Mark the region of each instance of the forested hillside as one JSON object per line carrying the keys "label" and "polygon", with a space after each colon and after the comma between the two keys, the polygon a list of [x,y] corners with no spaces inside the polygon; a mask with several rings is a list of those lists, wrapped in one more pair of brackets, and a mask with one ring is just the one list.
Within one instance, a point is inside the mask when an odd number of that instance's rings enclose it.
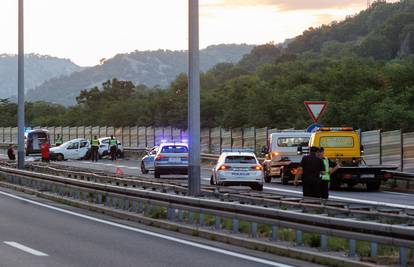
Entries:
{"label": "forested hillside", "polygon": [[[156,86],[163,88],[167,87],[171,83],[179,73],[187,71],[187,51],[182,51],[159,50],[155,51],[137,51],[126,54],[119,54],[114,57],[107,60],[102,64],[92,67],[86,68],[80,72],[76,72],[71,75],[59,77],[50,80],[40,85],[33,90],[29,91],[27,96],[30,101],[46,101],[66,105],[72,105],[76,103],[75,99],[82,89],[100,86],[103,82],[114,78],[131,81],[137,84],[144,84],[151,87]],[[253,47],[252,45],[223,44],[219,45],[210,46],[205,49],[201,50],[200,61],[200,66],[203,71],[206,71],[218,63],[225,62],[232,63],[236,63],[240,60],[242,56],[250,52]]]}
{"label": "forested hillside", "polygon": [[[81,68],[69,60],[48,56],[33,54],[27,54],[25,57],[25,90],[31,89],[39,85],[45,81],[63,75],[68,75],[76,71],[82,70]],[[17,95],[17,55],[0,54],[0,98],[8,98]]]}
{"label": "forested hillside", "polygon": [[[219,64],[201,75],[202,88],[201,105],[203,127],[223,126],[230,128],[256,126],[256,127],[303,128],[310,124],[311,120],[303,105],[304,100],[329,100],[329,108],[322,121],[326,125],[337,126],[348,125],[365,130],[374,129],[393,129],[414,130],[414,61],[413,48],[414,24],[414,0],[391,4],[381,2],[374,4],[371,8],[341,22],[308,30],[291,42],[286,49],[272,43],[256,47],[237,64]],[[109,81],[101,86],[82,91],[76,99],[77,105],[70,108],[42,103],[28,104],[30,112],[27,123],[34,125],[109,125],[117,126],[138,125],[168,125],[185,128],[187,119],[187,76],[181,73],[170,85],[166,91],[141,85],[136,87],[132,82],[115,80]],[[15,120],[1,114],[0,125],[8,125]],[[2,108],[14,108],[14,104],[4,103],[0,105],[0,113]]]}

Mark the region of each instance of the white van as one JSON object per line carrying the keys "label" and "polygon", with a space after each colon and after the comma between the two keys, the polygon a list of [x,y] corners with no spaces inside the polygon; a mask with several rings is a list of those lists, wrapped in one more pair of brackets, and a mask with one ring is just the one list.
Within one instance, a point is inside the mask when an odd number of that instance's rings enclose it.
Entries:
{"label": "white van", "polygon": [[78,139],[74,139],[64,143],[58,147],[54,147],[50,149],[50,157],[52,160],[56,160],[60,161],[68,159],[82,159],[87,158],[90,152],[90,147],[91,147],[90,143],[87,139],[79,138]]}
{"label": "white van", "polygon": [[269,144],[263,165],[265,173],[265,180],[267,183],[271,182],[272,178],[281,178],[282,184],[288,184],[294,177],[302,159],[302,155],[298,153],[298,147],[307,148],[312,133],[296,130],[287,130],[273,133],[269,136]]}

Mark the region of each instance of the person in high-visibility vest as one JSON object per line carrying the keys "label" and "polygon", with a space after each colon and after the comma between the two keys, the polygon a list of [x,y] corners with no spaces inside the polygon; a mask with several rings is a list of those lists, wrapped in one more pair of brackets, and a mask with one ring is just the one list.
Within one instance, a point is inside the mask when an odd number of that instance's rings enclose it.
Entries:
{"label": "person in high-visibility vest", "polygon": [[112,161],[116,160],[117,148],[117,140],[115,139],[114,138],[112,134],[109,141],[110,152],[111,158]]}
{"label": "person in high-visibility vest", "polygon": [[63,141],[60,135],[61,134],[58,134],[55,140],[55,146],[57,147],[61,145],[62,145]]}
{"label": "person in high-visibility vest", "polygon": [[340,167],[339,162],[335,163],[329,160],[328,158],[324,157],[324,148],[320,146],[318,153],[318,158],[319,156],[322,160],[324,164],[324,170],[321,174],[320,189],[321,190],[320,195],[322,199],[328,199],[329,197],[329,189],[331,178],[331,174],[333,173]]}
{"label": "person in high-visibility vest", "polygon": [[93,139],[91,141],[91,154],[92,162],[97,162],[99,157],[99,152],[98,154],[100,142],[99,141],[96,135],[95,135]]}

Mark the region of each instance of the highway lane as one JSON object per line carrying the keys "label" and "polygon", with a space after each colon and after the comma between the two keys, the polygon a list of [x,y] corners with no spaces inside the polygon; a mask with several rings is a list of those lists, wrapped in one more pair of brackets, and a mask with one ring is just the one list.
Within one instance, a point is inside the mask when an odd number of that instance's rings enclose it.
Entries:
{"label": "highway lane", "polygon": [[[349,189],[345,188],[338,191],[330,191],[330,198],[334,200],[345,201],[350,201],[368,204],[383,204],[403,208],[405,207],[414,209],[414,194],[390,192],[386,191],[378,192],[367,192],[362,189]],[[97,163],[93,163],[89,161],[70,161],[58,162],[61,164],[68,166],[80,167],[112,173],[116,173],[116,169],[119,168],[126,174],[131,175],[138,175],[150,178],[153,178],[153,174],[142,175],[139,167],[140,161],[138,160],[126,160],[120,159],[113,162],[104,158]],[[285,194],[293,196],[302,196],[302,188],[289,185],[283,185],[275,178],[271,184],[266,184],[264,188],[265,192],[277,194]],[[209,180],[211,175],[211,166],[204,165],[201,172],[202,184],[209,184]],[[185,181],[186,176],[178,176],[162,176],[162,178],[173,179],[179,178]]]}
{"label": "highway lane", "polygon": [[221,266],[225,265],[229,267],[256,266],[274,266],[279,267],[302,266],[317,266],[312,264],[237,248],[224,244],[216,243],[161,230],[143,226],[131,223],[125,224],[121,221],[115,221],[103,215],[96,215],[92,213],[56,204],[31,196],[0,189],[0,266],[14,267],[21,266],[155,266]]}

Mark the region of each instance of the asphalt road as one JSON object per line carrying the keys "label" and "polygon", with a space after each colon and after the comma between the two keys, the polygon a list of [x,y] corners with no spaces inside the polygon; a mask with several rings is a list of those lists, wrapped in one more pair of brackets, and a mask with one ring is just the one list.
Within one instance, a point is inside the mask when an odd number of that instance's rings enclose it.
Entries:
{"label": "asphalt road", "polygon": [[317,266],[312,264],[233,247],[225,244],[199,240],[195,237],[191,237],[138,225],[128,222],[128,225],[121,221],[115,221],[102,215],[97,215],[73,208],[55,204],[35,197],[0,189],[0,266],[14,267],[29,266],[33,267],[48,266],[173,266],[181,267],[190,266],[225,266],[229,267],[256,266],[276,266],[280,267],[301,266]]}
{"label": "asphalt road", "polygon": [[[363,189],[349,189],[345,188],[340,191],[330,191],[330,199],[342,201],[351,201],[366,204],[374,204],[386,205],[394,207],[405,207],[414,209],[414,194],[383,191],[381,192],[367,192]],[[131,175],[136,175],[148,177],[148,179],[154,178],[152,172],[146,175],[141,174],[139,160],[124,160],[120,159],[113,162],[104,158],[97,163],[93,163],[89,161],[70,161],[58,162],[61,164],[68,166],[72,166],[86,168],[114,173],[116,173],[117,168],[121,169],[123,173]],[[270,184],[265,184],[264,191],[269,193],[280,194],[295,196],[302,196],[302,188],[289,185],[283,185],[276,179]],[[211,167],[203,165],[201,173],[202,184],[209,184],[209,180],[211,175]],[[171,179],[180,179],[185,180],[187,176],[161,176],[162,178]]]}

